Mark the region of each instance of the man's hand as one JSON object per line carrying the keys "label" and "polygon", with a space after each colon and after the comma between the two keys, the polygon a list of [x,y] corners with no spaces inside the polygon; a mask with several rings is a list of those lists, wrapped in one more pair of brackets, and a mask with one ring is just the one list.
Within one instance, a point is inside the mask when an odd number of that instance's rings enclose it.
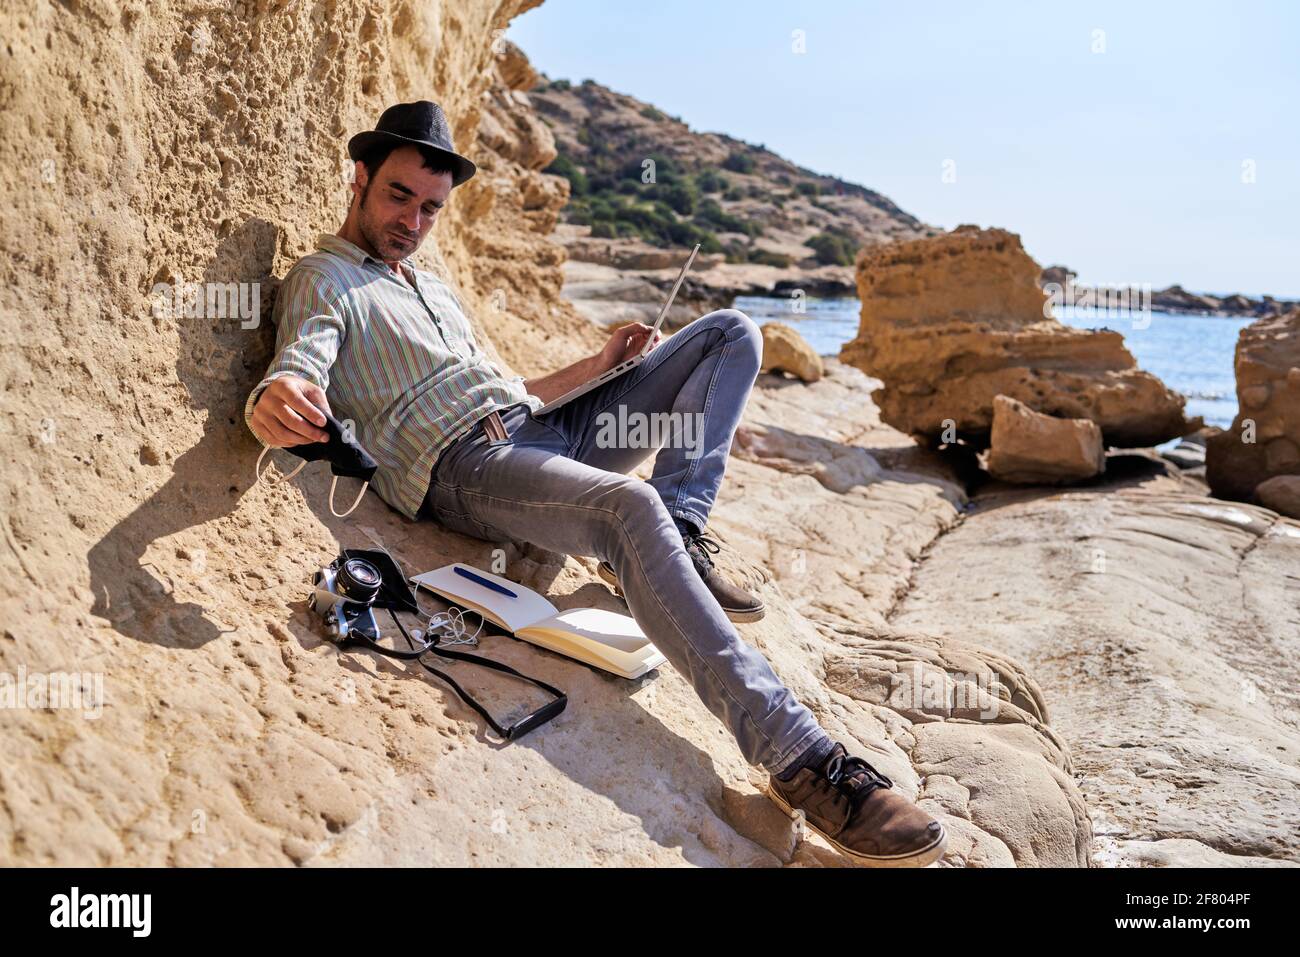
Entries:
{"label": "man's hand", "polygon": [[251,422],[254,432],[268,445],[278,448],[328,441],[328,434],[321,428],[327,423],[322,411],[329,411],[328,401],[324,391],[312,382],[293,376],[284,376],[273,381],[263,390],[254,407]]}
{"label": "man's hand", "polygon": [[[607,371],[622,362],[635,356],[644,346],[654,327],[638,322],[632,322],[618,327],[612,332],[606,344],[598,355],[598,365],[597,374]],[[663,336],[656,332],[654,342],[658,343]]]}
{"label": "man's hand", "polygon": [[[651,326],[636,321],[616,328],[601,351],[544,377],[525,380],[524,384],[527,391],[546,403],[566,393],[632,357],[642,348],[652,330]],[[655,333],[655,344],[663,337]]]}

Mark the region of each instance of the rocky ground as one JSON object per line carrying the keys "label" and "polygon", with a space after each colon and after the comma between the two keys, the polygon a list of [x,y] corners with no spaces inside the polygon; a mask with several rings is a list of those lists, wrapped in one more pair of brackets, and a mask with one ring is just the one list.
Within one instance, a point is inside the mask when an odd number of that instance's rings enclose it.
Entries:
{"label": "rocky ground", "polygon": [[1034,675],[1052,709],[1052,725],[1070,747],[1078,782],[1097,836],[1096,861],[1105,864],[1165,864],[1248,863],[1300,859],[1300,812],[1296,694],[1300,645],[1300,524],[1263,509],[1209,499],[1199,481],[1164,474],[1166,468],[1142,457],[1123,463],[1112,457],[1108,470],[1127,477],[1065,492],[992,487],[978,494],[963,524],[937,542],[916,570],[910,590],[891,620],[896,627],[958,630],[964,639],[1012,657]]}

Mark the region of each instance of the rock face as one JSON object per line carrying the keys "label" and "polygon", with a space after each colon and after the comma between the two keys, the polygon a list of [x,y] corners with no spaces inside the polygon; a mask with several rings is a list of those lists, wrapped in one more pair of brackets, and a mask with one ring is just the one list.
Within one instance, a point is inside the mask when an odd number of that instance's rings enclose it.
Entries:
{"label": "rock face", "polygon": [[1207,478],[1215,494],[1239,500],[1250,500],[1260,482],[1277,475],[1300,475],[1300,308],[1285,316],[1257,321],[1241,331],[1236,350],[1235,365],[1239,411],[1231,427],[1207,441]]}
{"label": "rock face", "polygon": [[1098,423],[1108,446],[1147,447],[1186,433],[1196,427],[1185,419],[1183,398],[1137,367],[1119,332],[1074,330],[1045,315],[1045,297],[1038,284],[1041,268],[1023,251],[1018,236],[1003,230],[963,226],[940,236],[868,248],[858,256],[857,279],[862,307],[859,335],[841,349],[840,358],[883,380],[886,386],[877,397],[885,421],[906,432],[936,440],[951,423],[959,435],[977,445],[985,446],[992,426],[994,397],[1003,393],[1042,413],[1064,418],[1086,418]]}
{"label": "rock face", "polygon": [[993,476],[1003,481],[1022,484],[1062,484],[1090,479],[1105,470],[1105,456],[1100,428],[1089,419],[1064,419],[1039,414],[1017,400],[1000,395],[995,397],[991,441],[986,467]]}
{"label": "rock face", "polygon": [[806,382],[815,382],[822,377],[824,370],[821,358],[795,329],[785,323],[767,322],[761,328],[763,344],[762,372],[781,371],[787,372]]}
{"label": "rock face", "polygon": [[1281,475],[1266,480],[1256,487],[1255,493],[1260,503],[1266,507],[1291,518],[1300,519],[1300,475]]}
{"label": "rock face", "polygon": [[[538,170],[548,159],[545,126],[513,121],[526,107],[497,71],[493,37],[536,0],[327,1],[310,9],[262,0],[226,5],[174,0],[48,4],[21,0],[0,12],[13,52],[1,59],[6,135],[0,139],[0,203],[0,318],[8,344],[0,356],[0,420],[5,440],[0,574],[14,584],[0,595],[4,620],[30,625],[0,634],[0,674],[92,673],[101,677],[105,704],[98,720],[67,709],[6,709],[0,764],[0,863],[287,863],[310,859],[341,831],[370,820],[410,759],[428,763],[473,723],[445,691],[407,680],[384,690],[392,672],[363,661],[370,676],[357,682],[301,610],[309,573],[345,545],[370,548],[370,534],[401,550],[407,524],[372,496],[344,523],[321,508],[329,484],[317,467],[280,487],[252,486],[258,445],[241,422],[244,397],[264,371],[276,338],[268,320],[280,276],[343,220],[348,200],[346,141],[391,103],[427,97],[444,105],[457,146],[480,164],[477,176],[455,191],[421,254],[422,264],[453,281],[483,344],[510,370],[529,375],[553,370],[598,348],[603,338],[561,297],[563,250],[548,238],[569,185]],[[154,292],[183,283],[245,283],[250,317],[177,315]],[[410,529],[426,549],[438,541],[433,531]],[[489,145],[478,140],[480,129],[505,131]],[[397,707],[392,691],[426,701]],[[437,545],[414,563],[435,561]]]}

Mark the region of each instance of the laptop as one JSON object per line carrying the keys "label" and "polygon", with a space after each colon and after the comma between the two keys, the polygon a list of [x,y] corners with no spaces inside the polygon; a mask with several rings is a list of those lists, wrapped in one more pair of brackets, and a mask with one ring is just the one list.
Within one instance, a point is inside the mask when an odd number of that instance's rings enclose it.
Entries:
{"label": "laptop", "polygon": [[664,321],[683,281],[700,247],[697,243],[679,273],[668,297],[659,314],[651,332],[648,336],[643,347],[637,354],[598,376],[543,405],[535,414],[543,414],[553,410],[619,376],[641,364],[653,348],[655,337]]}

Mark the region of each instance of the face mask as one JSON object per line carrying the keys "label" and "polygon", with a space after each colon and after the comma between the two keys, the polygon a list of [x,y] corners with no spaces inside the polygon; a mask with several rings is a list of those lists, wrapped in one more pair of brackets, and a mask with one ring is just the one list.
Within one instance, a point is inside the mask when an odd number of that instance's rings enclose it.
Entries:
{"label": "face mask", "polygon": [[[298,467],[272,484],[290,479],[305,467],[307,462],[328,459],[334,477],[331,484],[329,503],[331,513],[336,517],[342,518],[351,514],[359,504],[377,468],[377,463],[348,431],[344,430],[340,422],[328,413],[324,413],[327,421],[324,427],[329,436],[328,441],[287,447],[284,450],[304,460]],[[351,507],[344,513],[337,512],[334,505],[334,494],[340,476],[363,480],[362,487]],[[267,445],[260,454],[255,467],[258,482],[263,480],[262,461],[272,448]]]}

